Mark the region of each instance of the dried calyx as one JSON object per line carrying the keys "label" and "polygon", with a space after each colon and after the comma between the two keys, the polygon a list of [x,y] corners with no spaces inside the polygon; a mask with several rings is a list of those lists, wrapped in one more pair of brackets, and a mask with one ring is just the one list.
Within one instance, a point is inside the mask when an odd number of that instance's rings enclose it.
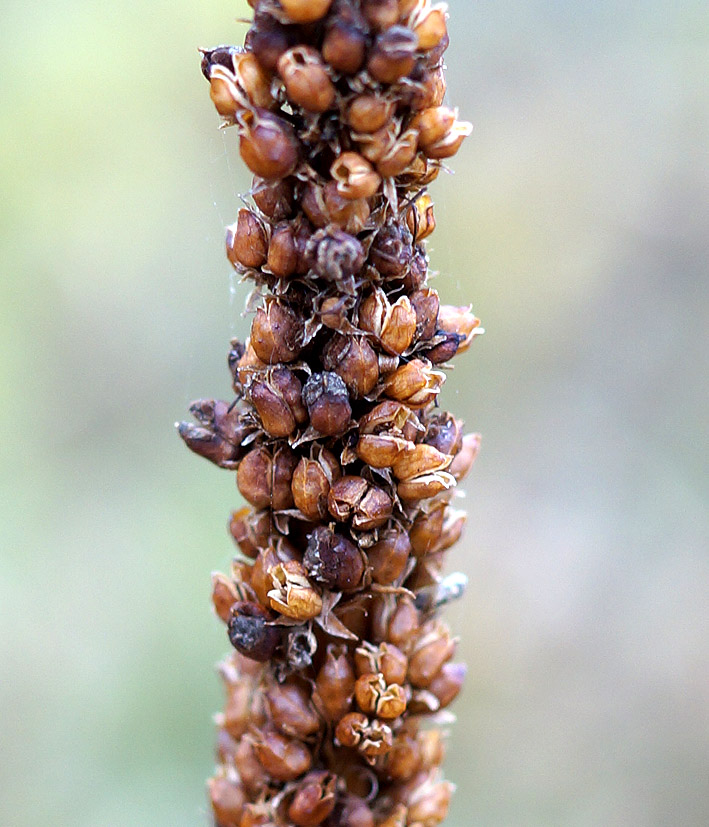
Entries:
{"label": "dried calyx", "polygon": [[481,329],[470,308],[445,306],[429,285],[425,240],[436,227],[428,186],[472,129],[445,101],[442,55],[448,43],[446,3],[410,0],[248,0],[255,13],[243,48],[224,46],[202,52],[202,70],[221,121],[237,130],[241,157],[254,175],[248,200],[226,232],[226,255],[239,276],[252,281],[262,296],[247,342],[232,341],[229,362],[235,398],[229,401],[202,400],[190,407],[197,424],[181,423],[179,433],[193,451],[236,473],[236,485],[249,505],[233,513],[228,527],[242,554],[228,575],[213,575],[213,602],[235,651],[219,666],[228,701],[218,719],[218,769],[208,788],[217,827],[337,827],[434,827],[445,819],[453,786],[441,779],[442,735],[425,720],[449,705],[460,691],[466,667],[454,661],[455,641],[438,615],[442,605],[462,593],[463,578],[443,575],[443,554],[459,538],[466,517],[453,506],[456,484],[469,472],[479,447],[479,435],[464,435],[461,421],[437,407],[447,361],[466,350]]}

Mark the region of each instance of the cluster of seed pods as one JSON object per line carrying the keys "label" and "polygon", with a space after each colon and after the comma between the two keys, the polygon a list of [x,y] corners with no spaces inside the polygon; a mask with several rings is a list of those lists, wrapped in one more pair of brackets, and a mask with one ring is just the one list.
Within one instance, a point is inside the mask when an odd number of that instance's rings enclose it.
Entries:
{"label": "cluster of seed pods", "polygon": [[219,667],[226,691],[226,709],[218,717],[218,768],[208,787],[217,827],[434,827],[445,819],[453,786],[441,776],[443,712],[461,689],[466,668],[454,660],[455,642],[438,609],[462,591],[463,577],[443,574],[443,553],[460,538],[466,516],[454,506],[456,484],[471,470],[480,440],[436,404],[450,359],[466,350],[481,329],[470,308],[441,305],[436,291],[427,285],[428,261],[424,240],[436,227],[427,188],[472,128],[444,103],[443,53],[448,43],[446,4],[417,0],[249,0],[255,13],[243,48],[224,46],[202,52],[202,67],[222,123],[237,130],[241,157],[255,176],[247,200],[226,233],[226,255],[239,275],[253,283],[251,332],[245,343],[233,340],[228,358],[235,397],[227,401],[199,400],[190,407],[197,424],[181,423],[179,433],[192,450],[236,474],[236,484],[247,505],[233,513],[228,527],[241,553],[228,575],[213,575],[213,602],[234,650]]}

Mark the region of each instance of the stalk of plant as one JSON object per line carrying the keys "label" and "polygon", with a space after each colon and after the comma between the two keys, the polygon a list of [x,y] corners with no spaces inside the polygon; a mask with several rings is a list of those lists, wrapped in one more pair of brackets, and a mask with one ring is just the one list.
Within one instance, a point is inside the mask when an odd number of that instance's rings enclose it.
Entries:
{"label": "stalk of plant", "polygon": [[469,472],[479,448],[478,434],[464,435],[462,422],[436,404],[450,360],[467,349],[481,329],[470,308],[441,305],[436,290],[428,286],[426,239],[436,227],[428,186],[472,129],[444,100],[446,87],[442,57],[448,43],[446,4],[419,0],[250,0],[254,15],[243,48],[227,46],[202,51],[202,69],[223,124],[237,130],[241,157],[255,177],[246,203],[226,233],[226,254],[239,275],[254,285],[257,306],[247,341],[232,341],[228,359],[234,395],[228,401],[200,400],[190,407],[197,424],[181,423],[179,433],[192,450],[233,473],[246,506],[232,513],[228,529],[241,552],[228,575],[214,574],[212,599],[234,650],[219,666],[226,692],[225,711],[218,716],[217,772],[207,785],[217,827],[337,827],[435,827],[446,817],[453,786],[442,778],[443,726],[451,720],[446,709],[461,690],[466,668],[455,660],[456,641],[439,615],[442,605],[463,593],[464,576],[443,574],[444,554],[460,537],[466,516],[454,506],[456,484]]}

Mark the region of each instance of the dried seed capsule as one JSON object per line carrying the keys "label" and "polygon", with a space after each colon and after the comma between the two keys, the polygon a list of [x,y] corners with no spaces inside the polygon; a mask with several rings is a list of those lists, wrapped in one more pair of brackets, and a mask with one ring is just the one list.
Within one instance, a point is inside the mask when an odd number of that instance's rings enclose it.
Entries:
{"label": "dried seed capsule", "polygon": [[430,825],[434,827],[444,821],[447,815],[454,786],[450,782],[438,781],[435,775],[422,783],[416,777],[411,794],[406,796],[407,806],[407,818],[410,824]]}
{"label": "dried seed capsule", "polygon": [[299,144],[292,127],[288,122],[264,109],[256,108],[252,110],[243,110],[238,113],[241,157],[252,172],[265,179],[274,179],[283,178],[294,172],[299,162]]}
{"label": "dried seed capsule", "polygon": [[379,527],[388,520],[392,512],[392,500],[385,491],[369,483],[361,477],[348,475],[341,478],[331,487],[328,497],[328,507],[332,516],[339,521],[343,522],[351,519],[353,528],[361,530],[368,530]]}
{"label": "dried seed capsule", "polygon": [[355,666],[359,676],[375,673],[381,673],[386,683],[403,685],[406,680],[407,672],[407,659],[403,652],[393,645],[385,642],[375,646],[366,640],[355,650]]}
{"label": "dried seed capsule", "polygon": [[312,47],[299,45],[283,53],[278,60],[278,72],[283,80],[289,100],[308,111],[319,113],[324,112],[331,107],[335,99],[335,88],[328,74],[319,52]]}
{"label": "dried seed capsule", "polygon": [[299,354],[301,349],[302,333],[302,322],[291,308],[272,298],[268,298],[264,308],[259,308],[254,318],[251,330],[250,343],[257,357],[267,364],[272,364],[278,362],[292,362]]}
{"label": "dried seed capsule", "polygon": [[339,282],[346,278],[355,275],[363,266],[365,257],[361,242],[355,237],[335,226],[331,225],[317,231],[309,238],[305,250],[306,259],[309,265],[317,275],[329,282]]}
{"label": "dried seed capsule", "polygon": [[322,823],[334,809],[337,777],[325,770],[311,772],[304,777],[288,809],[288,817],[298,827],[316,827]]}
{"label": "dried seed capsule", "polygon": [[381,182],[381,177],[373,170],[372,165],[356,152],[343,152],[330,167],[330,174],[337,183],[337,190],[347,199],[368,198],[376,193]]}
{"label": "dried seed capsule", "polygon": [[406,215],[407,225],[412,233],[416,242],[419,242],[431,235],[435,229],[436,225],[432,200],[428,194],[424,194],[417,199],[408,211]]}
{"label": "dried seed capsule", "polygon": [[439,141],[446,135],[456,122],[458,110],[445,106],[437,106],[420,111],[411,122],[411,127],[418,131],[418,146],[424,148]]}
{"label": "dried seed capsule", "polygon": [[406,710],[406,701],[403,688],[396,684],[387,685],[382,674],[366,674],[359,677],[355,684],[355,698],[359,707],[364,713],[376,715],[386,720],[391,720],[400,716]]}
{"label": "dried seed capsule", "polygon": [[280,223],[273,229],[267,253],[267,267],[277,278],[287,278],[295,274],[298,264],[298,255],[296,244],[294,226],[289,222],[285,221]]}
{"label": "dried seed capsule", "polygon": [[413,446],[409,451],[400,455],[393,465],[394,475],[400,480],[410,480],[421,475],[444,470],[451,464],[452,457],[439,451],[434,446],[424,443]]}
{"label": "dried seed capsule", "polygon": [[438,673],[428,686],[428,691],[432,693],[438,700],[441,709],[447,707],[458,695],[462,687],[467,671],[466,665],[462,663],[447,663],[443,665]]}
{"label": "dried seed capsule", "polygon": [[374,434],[389,433],[401,436],[409,442],[417,441],[425,430],[415,413],[405,405],[391,400],[386,400],[376,405],[371,411],[363,416],[360,421],[360,434]]}
{"label": "dried seed capsule", "polygon": [[462,338],[459,334],[453,333],[444,333],[436,337],[436,344],[431,348],[421,352],[432,364],[443,364],[451,360],[457,353]]}
{"label": "dried seed capsule", "polygon": [[415,291],[424,286],[426,279],[428,267],[428,258],[423,245],[419,244],[414,247],[414,253],[410,267],[403,277],[403,287],[407,293]]}
{"label": "dried seed capsule", "polygon": [[420,360],[416,359],[400,367],[384,380],[384,391],[387,396],[402,402],[415,409],[424,407],[436,398],[445,379],[444,374],[429,367]]}
{"label": "dried seed capsule", "polygon": [[271,91],[271,78],[269,73],[265,71],[253,53],[234,53],[233,60],[234,73],[238,84],[251,104],[258,107],[269,108],[273,106],[274,101]]}
{"label": "dried seed capsule", "polygon": [[451,157],[456,154],[463,140],[472,133],[473,127],[471,123],[462,121],[456,121],[454,125],[450,128],[443,138],[425,147],[424,151],[427,157],[435,159],[445,159]]}
{"label": "dried seed capsule", "polygon": [[372,574],[372,578],[377,584],[388,585],[393,583],[401,577],[406,569],[411,550],[411,546],[406,532],[399,529],[392,529],[381,534],[378,542],[368,550],[367,555]]}
{"label": "dried seed capsule", "polygon": [[427,624],[420,635],[409,658],[408,679],[416,687],[426,688],[433,680],[439,672],[445,662],[451,658],[455,650],[455,642],[451,639],[448,627],[440,621],[432,621]]}
{"label": "dried seed capsule", "polygon": [[336,4],[336,14],[330,17],[326,25],[326,31],[322,46],[322,54],[324,59],[333,69],[344,74],[355,74],[364,63],[368,33],[366,23],[357,9],[346,3],[341,3]]}
{"label": "dried seed capsule", "polygon": [[415,520],[409,534],[413,552],[417,556],[422,556],[436,550],[444,525],[449,509],[446,502],[437,502],[418,515]]}
{"label": "dried seed capsule", "polygon": [[330,722],[338,721],[350,710],[354,695],[355,676],[351,661],[345,647],[337,647],[330,644],[327,649],[325,661],[317,674],[313,696],[313,701],[323,716]]}
{"label": "dried seed capsule", "polygon": [[246,506],[231,514],[229,525],[230,533],[244,555],[255,560],[259,550],[267,545],[272,529],[270,517],[267,512],[255,512]]}
{"label": "dried seed capsule", "polygon": [[387,640],[406,653],[413,647],[420,625],[420,614],[410,599],[406,598],[399,600],[394,610],[389,617],[387,627]]}
{"label": "dried seed capsule", "polygon": [[246,209],[241,209],[238,214],[237,223],[226,227],[226,245],[227,257],[234,266],[241,266],[251,268],[259,268],[265,263],[268,247],[268,238],[264,226],[254,213]]}
{"label": "dried seed capsule", "polygon": [[411,266],[413,257],[413,236],[406,227],[399,223],[389,222],[382,227],[376,235],[369,252],[369,263],[385,278],[399,278],[405,275]]}
{"label": "dried seed capsule", "polygon": [[346,824],[349,827],[375,827],[375,821],[371,809],[363,799],[352,795],[350,795],[341,803],[336,807],[327,823],[327,827],[341,827]]}
{"label": "dried seed capsule", "polygon": [[304,740],[319,731],[321,724],[320,719],[310,701],[310,694],[301,686],[294,684],[274,684],[265,692],[265,698],[271,722],[276,729],[284,735]]}
{"label": "dried seed capsule", "polygon": [[310,23],[319,20],[326,15],[332,3],[332,0],[280,0],[280,5],[292,21],[296,23]]}
{"label": "dried seed capsule", "polygon": [[426,4],[421,6],[419,10],[412,15],[409,24],[418,38],[418,45],[421,50],[428,51],[438,46],[447,36],[447,3],[437,3],[432,6]]}
{"label": "dried seed capsule", "polygon": [[327,514],[327,498],[332,482],[341,476],[341,470],[339,464],[333,455],[325,449],[316,449],[312,458],[302,457],[293,475],[292,486],[293,497],[296,506],[304,516],[313,522],[317,522],[325,518]]}
{"label": "dried seed capsule", "polygon": [[480,434],[473,433],[464,435],[462,441],[462,446],[451,464],[450,471],[458,481],[464,479],[470,471],[477,456],[480,448],[481,438]]}
{"label": "dried seed capsule", "polygon": [[232,369],[234,381],[233,382],[235,389],[240,392],[254,372],[261,371],[267,368],[267,364],[259,359],[251,343],[250,339],[247,339],[245,350],[236,363],[232,359],[230,353],[230,368]]}
{"label": "dried seed capsule", "polygon": [[306,187],[302,201],[302,208],[312,223],[317,227],[322,228],[332,223],[351,234],[359,233],[365,225],[370,214],[370,208],[366,199],[347,199],[338,190],[338,185],[336,181],[332,180],[323,186],[311,183]]}
{"label": "dried seed capsule", "polygon": [[311,585],[307,577],[304,567],[297,560],[292,560],[277,565],[268,571],[274,587],[268,593],[271,607],[283,614],[296,620],[303,621],[311,619],[318,616],[322,608],[322,600],[319,594]]}
{"label": "dried seed capsule", "polygon": [[234,469],[245,452],[241,444],[249,431],[240,418],[241,413],[237,408],[222,401],[208,400],[200,400],[191,404],[190,411],[200,425],[185,422],[178,424],[178,433],[189,449],[209,460],[220,467]]}
{"label": "dried seed capsule", "polygon": [[280,640],[280,634],[277,628],[268,624],[270,617],[269,613],[260,605],[252,602],[243,601],[234,604],[228,624],[228,637],[233,647],[246,657],[259,662],[266,662],[272,657]]}
{"label": "dried seed capsule", "polygon": [[255,738],[254,749],[255,755],[269,776],[278,781],[291,781],[309,770],[312,764],[312,755],[306,746],[298,741],[287,738],[275,732],[264,732],[260,738]]}
{"label": "dried seed capsule", "polygon": [[385,433],[379,434],[362,434],[359,439],[356,448],[357,457],[372,468],[390,468],[398,458],[412,447],[412,443],[401,437]]}
{"label": "dried seed capsule", "polygon": [[276,222],[290,217],[293,211],[294,195],[294,187],[291,179],[280,179],[273,181],[268,181],[255,176],[252,183],[251,195],[256,205],[264,215]]}
{"label": "dried seed capsule", "polygon": [[408,348],[412,341],[416,330],[416,314],[406,296],[401,296],[394,304],[390,303],[384,291],[379,288],[375,289],[360,305],[359,319],[361,329],[372,333],[384,350],[393,355],[400,355]]}
{"label": "dried seed capsule", "polygon": [[346,429],[351,419],[352,412],[349,400],[349,395],[345,383],[336,372],[325,372],[311,375],[303,388],[303,400],[308,410],[311,426],[325,436],[331,436],[340,433]]}
{"label": "dried seed capsule", "polygon": [[400,481],[397,486],[397,492],[400,499],[407,503],[412,503],[424,499],[431,498],[442,492],[455,487],[456,482],[454,477],[446,471],[435,471],[410,479]]}
{"label": "dried seed capsule", "polygon": [[395,101],[384,98],[379,95],[367,94],[361,94],[352,99],[348,107],[346,117],[348,124],[355,133],[373,133],[386,126],[390,121],[396,109]]}
{"label": "dried seed capsule", "polygon": [[366,715],[357,712],[348,714],[341,719],[336,728],[335,735],[338,742],[344,746],[357,748],[365,758],[372,760],[379,756],[387,753],[391,747],[393,739],[391,728],[387,725],[376,719],[370,722]]}
{"label": "dried seed capsule", "polygon": [[215,820],[221,827],[239,827],[242,815],[247,799],[244,789],[239,782],[238,775],[234,774],[233,778],[226,775],[219,775],[209,780],[208,785],[208,792]]}
{"label": "dried seed capsule", "polygon": [[399,16],[399,9],[397,0],[363,0],[362,5],[362,13],[371,27],[378,31],[387,29],[397,23]]}
{"label": "dried seed capsule", "polygon": [[434,447],[442,453],[455,456],[460,450],[463,443],[462,422],[446,412],[440,412],[429,419],[424,439],[425,443]]}
{"label": "dried seed capsule", "polygon": [[360,586],[365,570],[366,559],[360,549],[347,539],[324,526],[319,526],[309,535],[307,548],[303,557],[303,564],[309,576],[329,589],[340,591],[350,591]]}
{"label": "dried seed capsule", "polygon": [[396,138],[376,160],[376,169],[383,178],[397,176],[405,172],[414,160],[417,150],[417,134],[415,129],[408,129]]}
{"label": "dried seed capsule", "polygon": [[416,328],[415,339],[418,341],[425,341],[432,338],[435,334],[438,323],[439,297],[437,292],[430,288],[424,288],[413,293],[409,298],[416,315]]}
{"label": "dried seed capsule", "polygon": [[293,28],[282,25],[271,15],[267,13],[256,13],[253,24],[247,33],[245,40],[245,47],[252,52],[262,67],[270,72],[275,72],[280,55],[293,45],[297,36]]}
{"label": "dried seed capsule", "polygon": [[231,610],[233,605],[239,601],[239,596],[234,583],[232,580],[219,573],[212,573],[212,600],[216,615],[225,623],[228,623],[231,616]]}
{"label": "dried seed capsule", "polygon": [[215,65],[211,67],[209,78],[210,84],[210,97],[219,115],[231,123],[235,123],[237,114],[243,107],[245,102],[236,83],[236,79],[231,71],[220,65]]}
{"label": "dried seed capsule", "polygon": [[394,83],[401,78],[406,76],[414,67],[418,42],[417,36],[408,28],[395,24],[378,36],[370,53],[367,65],[368,72],[377,80],[383,83]]}
{"label": "dried seed capsule", "polygon": [[357,338],[335,334],[325,347],[322,356],[323,365],[327,370],[335,372],[344,382],[347,388],[354,398],[361,398],[373,390],[379,378],[379,365],[376,353],[364,338]]}
{"label": "dried seed capsule", "polygon": [[474,316],[470,306],[464,307],[458,307],[447,305],[440,305],[438,324],[441,330],[447,333],[455,333],[462,337],[458,347],[458,352],[461,353],[468,349],[474,337],[482,332],[479,327],[480,320]]}

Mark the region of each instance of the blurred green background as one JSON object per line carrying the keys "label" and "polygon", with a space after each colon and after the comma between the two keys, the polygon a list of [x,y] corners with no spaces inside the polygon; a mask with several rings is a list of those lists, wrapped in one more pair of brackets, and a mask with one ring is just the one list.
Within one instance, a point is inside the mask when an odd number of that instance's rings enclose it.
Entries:
{"label": "blurred green background", "polygon": [[[450,562],[471,577],[468,599],[448,613],[471,671],[450,742],[448,773],[459,786],[450,827],[634,827],[709,824],[709,520],[707,516],[709,100],[709,12],[705,2],[652,0],[643,3],[452,0],[449,98],[477,128],[434,190],[439,228],[430,245],[437,286],[448,303],[473,303],[487,330],[450,376],[443,403],[484,434],[483,451],[467,486],[468,530]],[[213,665],[228,645],[209,608],[209,572],[228,565],[233,549],[224,529],[229,510],[239,502],[232,477],[187,453],[171,427],[194,397],[229,395],[225,356],[230,337],[248,330],[241,313],[248,288],[234,283],[222,252],[223,226],[233,220],[248,178],[238,158],[234,132],[219,132],[195,47],[242,41],[246,3],[128,2],[101,5],[80,0],[4,1],[0,13],[0,344],[0,424],[0,825],[103,827],[206,825],[203,784],[212,767],[212,714],[222,703]]]}

